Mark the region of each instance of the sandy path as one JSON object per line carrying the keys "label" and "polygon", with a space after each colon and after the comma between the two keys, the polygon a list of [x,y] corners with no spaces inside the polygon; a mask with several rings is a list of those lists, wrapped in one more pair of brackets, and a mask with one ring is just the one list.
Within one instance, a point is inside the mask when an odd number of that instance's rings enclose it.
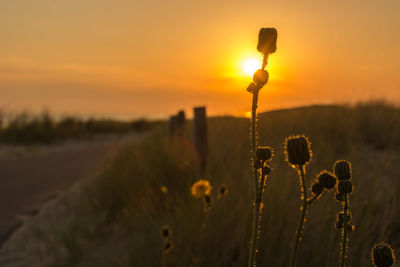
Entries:
{"label": "sandy path", "polygon": [[134,140],[140,140],[142,136],[132,135],[121,138],[115,137],[100,138],[90,142],[69,143],[51,147],[44,147],[33,149],[0,147],[0,246],[21,223],[24,216],[30,216],[36,214],[40,207],[53,198],[59,193],[68,189],[77,181],[84,178],[93,173],[102,165],[102,162],[109,158],[120,146]]}

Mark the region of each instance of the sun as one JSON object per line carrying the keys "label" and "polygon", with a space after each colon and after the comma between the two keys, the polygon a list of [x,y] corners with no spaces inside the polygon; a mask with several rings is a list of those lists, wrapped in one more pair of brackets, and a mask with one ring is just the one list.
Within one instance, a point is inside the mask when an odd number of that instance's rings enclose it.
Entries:
{"label": "sun", "polygon": [[247,58],[242,64],[242,71],[247,75],[253,75],[255,71],[261,68],[261,62],[259,59],[253,58]]}

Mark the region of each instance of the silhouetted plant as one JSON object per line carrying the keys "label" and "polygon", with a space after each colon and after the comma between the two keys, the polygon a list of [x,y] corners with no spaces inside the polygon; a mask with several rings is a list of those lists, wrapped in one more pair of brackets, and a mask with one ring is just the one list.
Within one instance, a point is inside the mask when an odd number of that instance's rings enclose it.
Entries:
{"label": "silhouetted plant", "polygon": [[257,134],[256,127],[257,111],[258,95],[261,88],[268,82],[269,76],[268,72],[265,69],[268,59],[268,55],[276,51],[277,32],[275,28],[262,28],[259,33],[257,48],[263,55],[263,60],[262,67],[253,74],[253,82],[248,86],[247,91],[253,94],[252,106],[251,129],[251,146],[253,167],[254,185],[254,191],[255,193],[253,205],[253,216],[251,236],[248,263],[248,267],[255,266],[256,264],[255,257],[257,248],[256,247],[257,235],[259,228],[259,218],[264,181],[266,175],[262,175],[262,168],[266,160],[262,161],[262,159],[258,158],[256,154],[257,144]]}
{"label": "silhouetted plant", "polygon": [[172,232],[169,226],[167,225],[163,225],[161,228],[161,235],[163,239],[162,257],[161,260],[161,266],[166,266],[166,258],[167,254],[169,254],[173,247],[173,243],[171,240],[172,236]]}
{"label": "silhouetted plant", "polygon": [[352,231],[354,227],[351,223],[351,214],[349,211],[349,194],[351,194],[353,190],[353,186],[350,180],[352,176],[351,165],[347,160],[338,160],[334,165],[335,174],[339,181],[338,185],[337,190],[336,200],[342,203],[343,211],[339,212],[337,216],[336,228],[342,231],[342,239],[340,249],[340,266],[345,266],[345,262],[347,257],[348,241],[347,233]]}
{"label": "silhouetted plant", "polygon": [[395,261],[395,255],[393,249],[387,244],[383,242],[382,242],[378,244],[375,244],[372,250],[371,256],[372,258],[372,263],[377,267],[389,267],[394,265]]}

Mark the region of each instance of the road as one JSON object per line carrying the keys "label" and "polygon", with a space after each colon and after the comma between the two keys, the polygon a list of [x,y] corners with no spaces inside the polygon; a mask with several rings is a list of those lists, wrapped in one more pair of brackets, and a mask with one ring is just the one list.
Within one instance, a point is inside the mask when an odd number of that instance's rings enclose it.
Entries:
{"label": "road", "polygon": [[0,246],[22,223],[24,217],[35,215],[44,204],[55,197],[61,192],[68,190],[74,183],[98,171],[103,162],[111,157],[119,147],[129,142],[140,139],[136,134],[131,136],[117,137],[105,137],[92,141],[66,143],[61,145],[36,148],[22,148],[0,147]]}

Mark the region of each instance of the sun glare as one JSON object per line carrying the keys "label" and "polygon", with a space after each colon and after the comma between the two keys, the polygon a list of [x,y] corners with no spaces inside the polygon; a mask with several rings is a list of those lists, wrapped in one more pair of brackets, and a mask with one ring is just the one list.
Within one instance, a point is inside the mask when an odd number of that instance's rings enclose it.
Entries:
{"label": "sun glare", "polygon": [[247,75],[251,75],[252,76],[257,69],[261,68],[261,61],[255,58],[249,58],[244,61],[242,67],[243,72]]}

